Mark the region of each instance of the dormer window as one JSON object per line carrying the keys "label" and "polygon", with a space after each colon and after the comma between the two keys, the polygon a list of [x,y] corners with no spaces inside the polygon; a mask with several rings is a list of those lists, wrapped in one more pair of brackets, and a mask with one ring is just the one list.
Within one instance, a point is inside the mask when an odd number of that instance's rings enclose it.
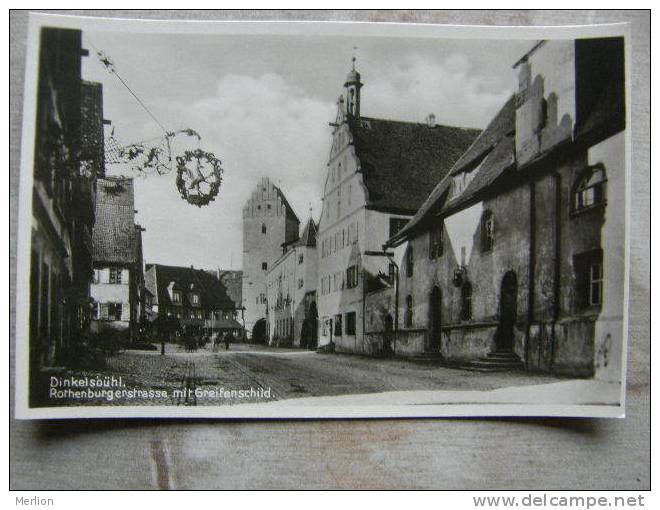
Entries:
{"label": "dormer window", "polygon": [[181,304],[182,300],[182,296],[180,291],[173,291],[172,298],[173,303],[177,304]]}
{"label": "dormer window", "polygon": [[191,295],[191,301],[193,305],[198,306],[200,302],[199,294],[193,293]]}
{"label": "dormer window", "polygon": [[587,168],[582,172],[574,187],[572,200],[573,212],[579,212],[605,203],[606,179],[605,171],[603,165],[596,165]]}

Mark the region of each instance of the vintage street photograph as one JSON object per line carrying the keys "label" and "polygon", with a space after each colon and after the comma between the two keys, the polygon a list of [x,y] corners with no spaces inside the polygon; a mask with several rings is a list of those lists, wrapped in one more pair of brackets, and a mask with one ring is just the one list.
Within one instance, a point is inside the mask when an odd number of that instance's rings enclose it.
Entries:
{"label": "vintage street photograph", "polygon": [[606,26],[586,33],[541,29],[527,32],[407,27],[407,33],[385,25],[366,28],[352,23],[163,23],[37,15],[30,19],[21,172],[17,289],[16,400],[18,418],[133,416],[303,417],[452,416],[622,416],[627,328],[629,133],[625,26]]}

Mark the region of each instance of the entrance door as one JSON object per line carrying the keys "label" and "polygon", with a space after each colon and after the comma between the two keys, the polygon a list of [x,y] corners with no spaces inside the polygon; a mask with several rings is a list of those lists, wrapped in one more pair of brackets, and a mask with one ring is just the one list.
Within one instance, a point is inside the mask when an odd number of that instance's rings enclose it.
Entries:
{"label": "entrance door", "polygon": [[497,352],[511,352],[513,349],[514,329],[517,317],[517,278],[515,272],[509,271],[504,276],[501,283],[500,302],[500,323],[497,338]]}
{"label": "entrance door", "polygon": [[439,351],[441,346],[441,308],[442,304],[441,291],[438,286],[434,286],[430,294],[429,305],[429,349],[435,352]]}

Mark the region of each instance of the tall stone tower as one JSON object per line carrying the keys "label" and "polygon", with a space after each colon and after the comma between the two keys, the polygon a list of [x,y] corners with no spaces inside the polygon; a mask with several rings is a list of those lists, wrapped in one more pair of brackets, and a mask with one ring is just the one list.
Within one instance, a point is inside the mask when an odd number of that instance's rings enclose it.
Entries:
{"label": "tall stone tower", "polygon": [[283,244],[294,241],[298,238],[300,222],[281,190],[264,176],[243,208],[243,270],[242,301],[245,308],[245,328],[255,341],[266,340],[260,336],[266,334],[267,305],[266,274],[273,264],[283,253]]}

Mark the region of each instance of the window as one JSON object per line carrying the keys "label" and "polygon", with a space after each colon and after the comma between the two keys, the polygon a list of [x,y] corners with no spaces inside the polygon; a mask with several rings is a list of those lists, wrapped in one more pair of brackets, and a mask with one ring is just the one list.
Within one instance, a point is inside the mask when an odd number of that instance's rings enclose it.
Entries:
{"label": "window", "polygon": [[389,263],[388,268],[388,274],[389,280],[391,284],[394,284],[396,277],[396,267],[394,263]]}
{"label": "window", "polygon": [[348,312],[345,314],[346,324],[346,334],[349,335],[355,335],[356,333],[356,312]]}
{"label": "window", "polygon": [[389,233],[390,238],[397,234],[408,222],[408,218],[390,218]]}
{"label": "window", "polygon": [[110,268],[109,273],[109,283],[112,284],[121,284],[122,282],[122,269],[120,268]]}
{"label": "window", "polygon": [[267,204],[267,209],[270,210],[271,210],[271,204]]}
{"label": "window", "polygon": [[304,261],[304,254],[302,253],[300,253],[298,257],[298,264],[302,264]]}
{"label": "window", "polygon": [[194,293],[192,294],[191,295],[191,301],[193,305],[199,305],[199,295],[195,293]]}
{"label": "window", "polygon": [[407,328],[411,328],[413,324],[413,299],[411,295],[406,296],[406,308],[404,318],[404,323]]}
{"label": "window", "polygon": [[431,259],[439,258],[443,253],[443,240],[444,228],[442,220],[440,220],[439,225],[435,225],[430,232],[430,240],[429,255]]}
{"label": "window", "polygon": [[408,246],[405,256],[406,268],[406,276],[408,277],[412,277],[413,275],[413,263],[414,265],[413,256],[413,248],[412,246]]}
{"label": "window", "polygon": [[180,304],[182,301],[182,296],[180,291],[173,291],[173,294],[172,299],[173,303]]}
{"label": "window", "polygon": [[604,168],[601,164],[587,168],[583,171],[575,186],[573,193],[573,211],[576,212],[587,209],[591,207],[605,203],[605,192],[606,178]]}
{"label": "window", "polygon": [[107,320],[112,321],[117,321],[121,320],[122,316],[122,303],[107,303]]}
{"label": "window", "polygon": [[266,271],[268,267],[268,266],[267,262],[262,262],[262,270]]}
{"label": "window", "polygon": [[461,320],[466,321],[471,320],[472,316],[472,287],[471,283],[466,281],[461,288],[461,305],[460,316]]}
{"label": "window", "polygon": [[262,224],[261,229],[262,234],[266,234],[267,232],[267,228],[265,224]]}
{"label": "window", "polygon": [[350,288],[354,288],[358,286],[358,273],[357,266],[353,265],[346,269],[346,287],[350,289]]}
{"label": "window", "polygon": [[334,335],[337,336],[341,336],[342,334],[342,315],[340,314],[336,314],[334,320]]}
{"label": "window", "polygon": [[494,221],[492,212],[487,211],[482,215],[481,230],[481,237],[482,251],[486,252],[492,250],[494,243]]}
{"label": "window", "polygon": [[576,290],[577,304],[579,308],[597,307],[602,305],[603,295],[603,275],[602,250],[598,249],[574,256],[574,266],[576,277]]}
{"label": "window", "polygon": [[94,269],[93,276],[93,283],[98,284],[101,282],[101,270],[97,269]]}
{"label": "window", "polygon": [[593,262],[589,268],[589,302],[590,306],[598,306],[602,304],[603,276],[603,271],[602,262]]}
{"label": "window", "polygon": [[298,281],[298,289],[299,289],[303,288],[304,284],[304,282],[303,278],[299,278]]}

